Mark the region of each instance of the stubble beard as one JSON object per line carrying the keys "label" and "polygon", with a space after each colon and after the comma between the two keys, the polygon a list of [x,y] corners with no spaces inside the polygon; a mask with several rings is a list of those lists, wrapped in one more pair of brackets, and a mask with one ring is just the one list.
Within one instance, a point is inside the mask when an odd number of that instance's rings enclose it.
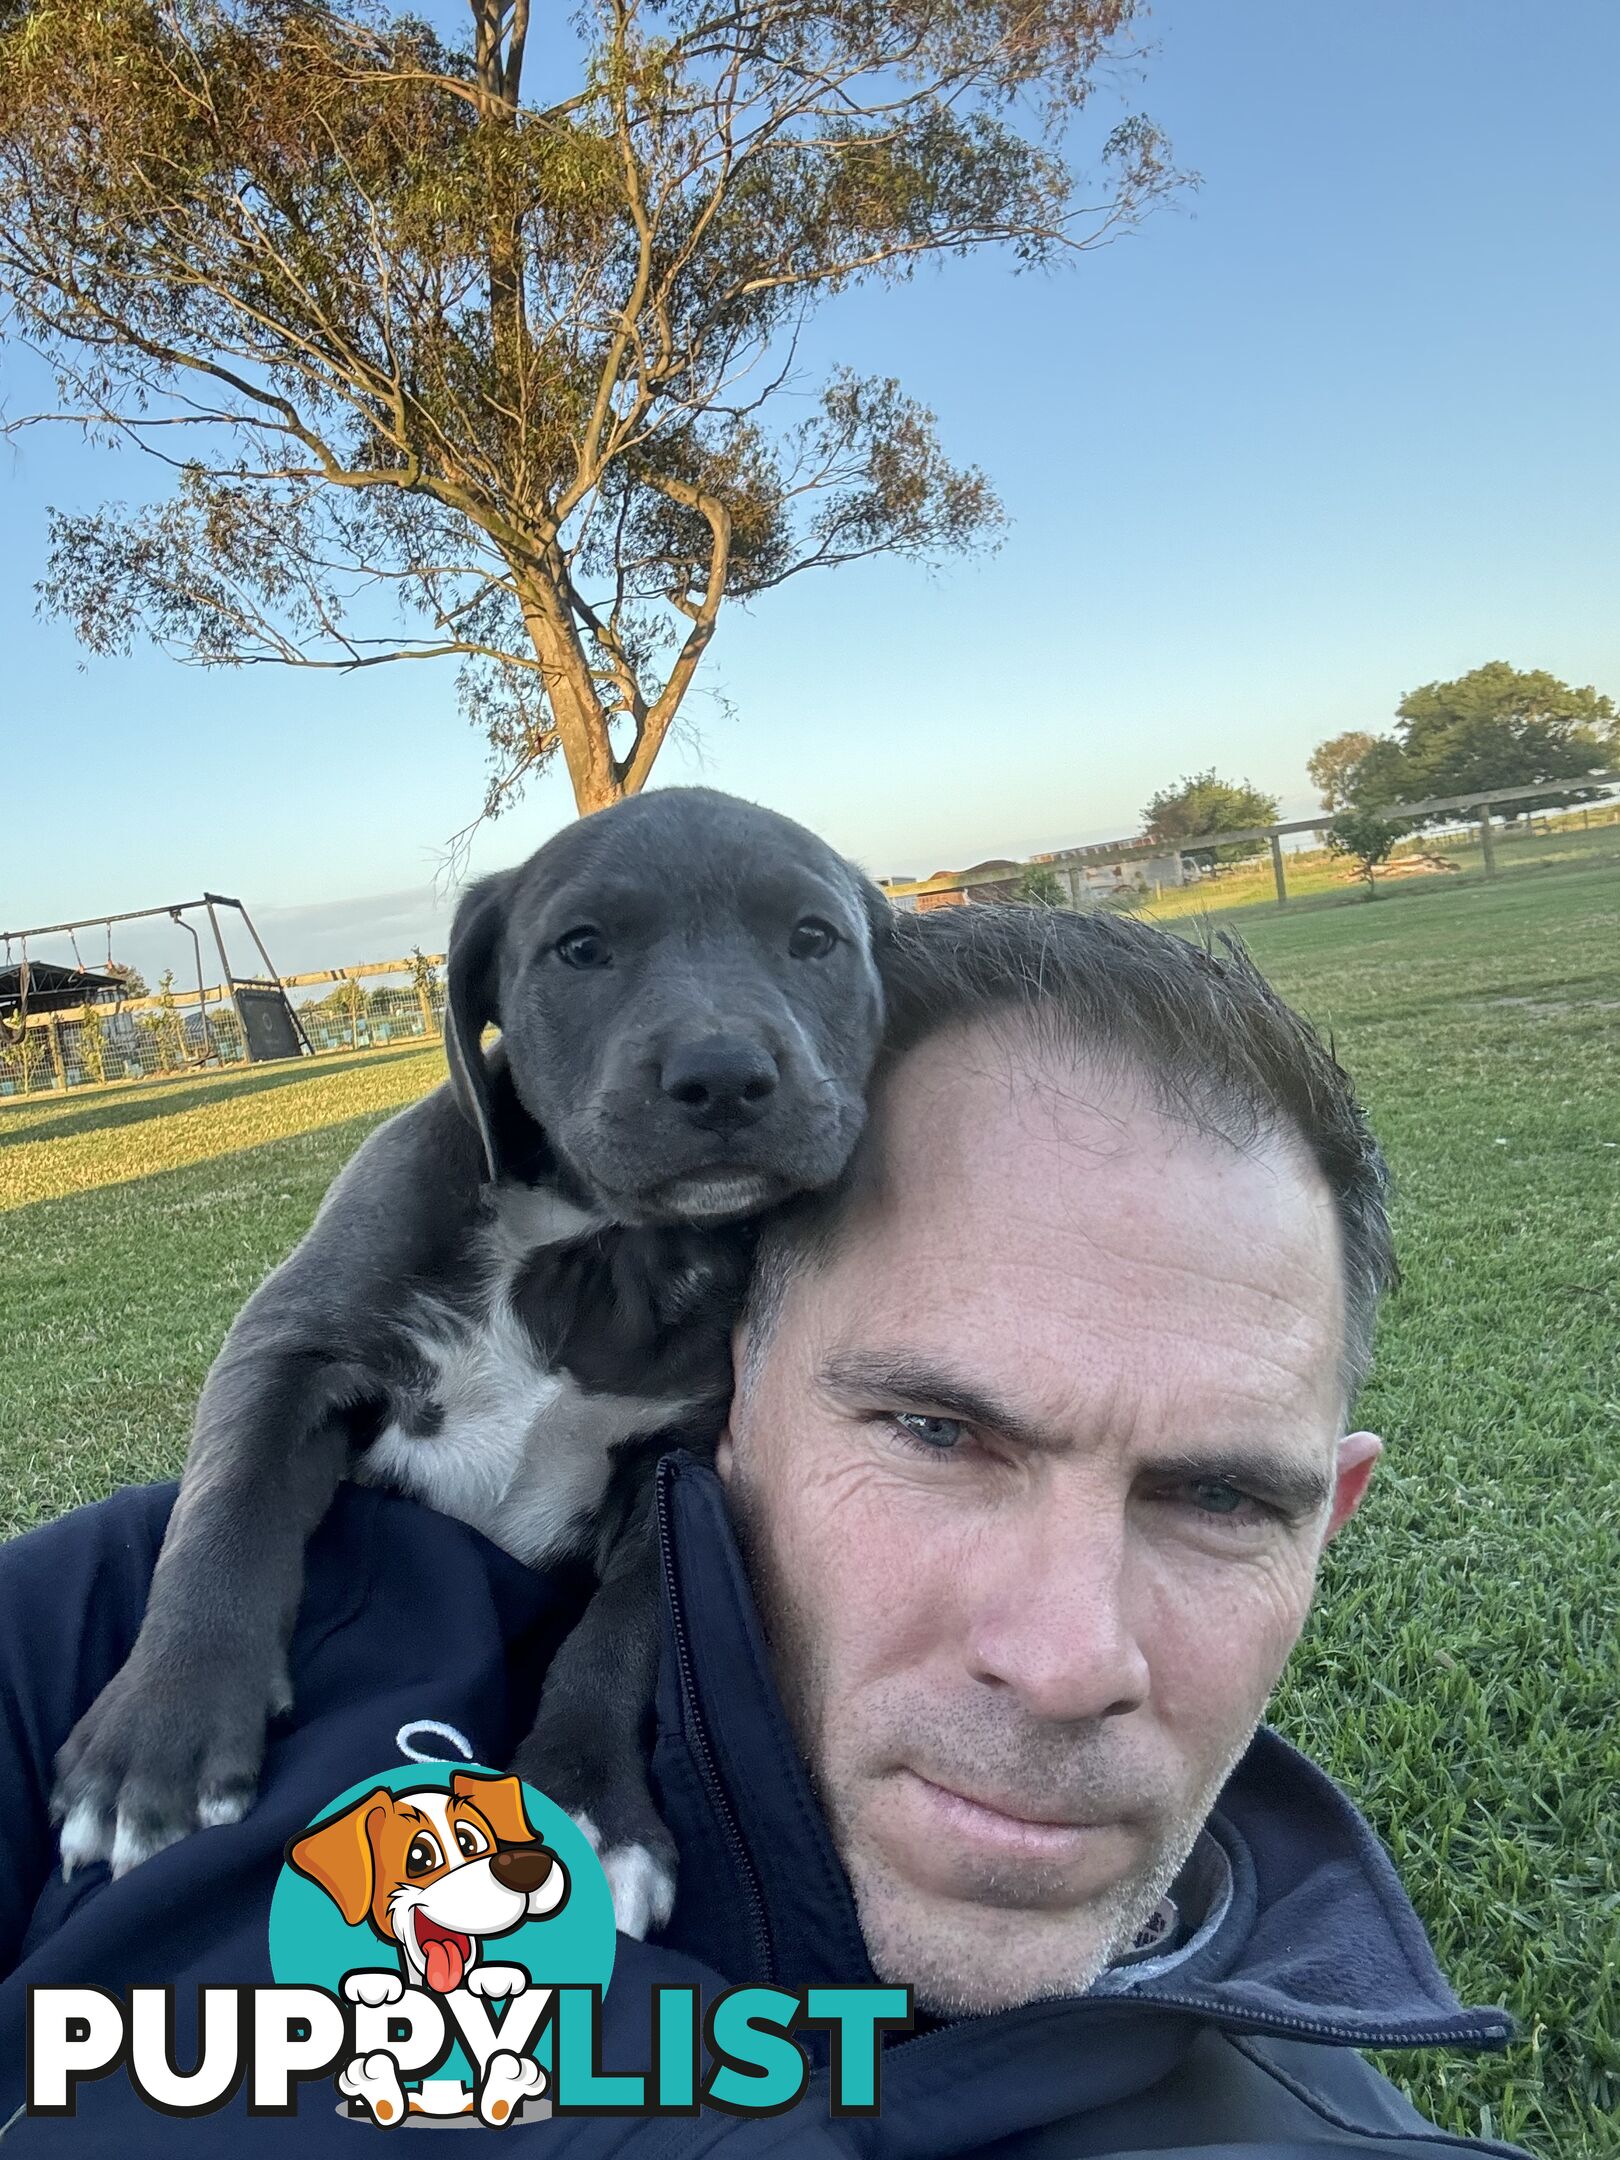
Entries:
{"label": "stubble beard", "polygon": [[[1177,1806],[1168,1794],[1148,1850],[1136,1868],[1083,1904],[1055,1913],[1037,1909],[1060,1880],[1022,1866],[1003,1884],[988,1867],[974,1881],[971,1901],[934,1901],[903,1879],[860,1835],[853,1798],[833,1765],[834,1680],[811,1618],[779,1561],[764,1506],[738,1451],[728,1496],[785,1710],[849,1881],[872,1969],[884,1984],[909,1986],[917,2008],[937,2016],[978,2015],[1086,1992],[1131,1944],[1180,1874],[1224,1784],[1252,1740],[1259,1713],[1193,1797]],[[1049,1775],[1054,1749],[1019,1743],[1007,1727],[965,1717],[906,1734],[942,1750],[943,1761],[972,1761],[1007,1790],[1029,1789]],[[1064,1787],[1073,1796],[1077,1749],[1070,1739]],[[1101,1743],[1090,1774],[1101,1787],[1109,1782]],[[916,1711],[901,1711],[898,1722],[916,1728]]]}

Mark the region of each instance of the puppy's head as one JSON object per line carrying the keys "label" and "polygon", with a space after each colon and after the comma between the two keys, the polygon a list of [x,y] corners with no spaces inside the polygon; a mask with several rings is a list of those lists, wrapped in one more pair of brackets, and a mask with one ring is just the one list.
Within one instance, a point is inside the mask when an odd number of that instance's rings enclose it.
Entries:
{"label": "puppy's head", "polygon": [[460,1985],[480,1937],[499,1934],[558,1909],[567,1894],[567,1874],[528,1823],[517,1778],[457,1771],[448,1790],[436,1787],[398,1793],[380,1788],[289,1843],[286,1861],[325,1891],[350,1926],[367,1922],[378,1936],[401,1947],[412,1978],[442,1993]]}
{"label": "puppy's head", "polygon": [[449,955],[447,1045],[458,1101],[478,1129],[491,1178],[503,1169],[480,1033],[497,1024],[514,1093],[576,1180],[612,1220],[632,1224],[727,1220],[833,1181],[845,1165],[864,1124],[864,1091],[878,1047],[883,1015],[880,967],[890,908],[878,890],[816,836],[777,814],[705,789],[668,789],[636,797],[566,828],[524,865],[472,887],[457,912]]}

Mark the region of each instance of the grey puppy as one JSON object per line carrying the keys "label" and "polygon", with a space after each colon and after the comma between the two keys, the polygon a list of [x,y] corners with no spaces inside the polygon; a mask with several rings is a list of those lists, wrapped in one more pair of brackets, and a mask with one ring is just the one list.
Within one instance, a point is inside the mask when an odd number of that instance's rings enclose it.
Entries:
{"label": "grey puppy", "polygon": [[836,1179],[855,1146],[884,1015],[879,961],[890,910],[882,895],[819,839],[787,819],[708,790],[670,790],[639,797],[567,828],[522,865],[471,887],[456,912],[448,960],[446,1039],[451,1081],[371,1134],[328,1192],[309,1234],[243,1308],[206,1380],[183,1477],[133,1652],[61,1749],[53,1804],[65,1867],[105,1858],[118,1875],[194,1829],[239,1820],[255,1794],[269,1718],[291,1706],[286,1656],[302,1593],[305,1546],[345,1475],[394,1486],[472,1524],[532,1566],[583,1555],[600,1585],[549,1671],[536,1727],[512,1766],[581,1818],[604,1856],[621,1924],[638,1933],[668,1917],[675,1855],[647,1790],[643,1729],[655,1678],[658,1582],[651,1515],[651,1463],[672,1438],[712,1446],[730,1389],[729,1344],[759,1210]]}

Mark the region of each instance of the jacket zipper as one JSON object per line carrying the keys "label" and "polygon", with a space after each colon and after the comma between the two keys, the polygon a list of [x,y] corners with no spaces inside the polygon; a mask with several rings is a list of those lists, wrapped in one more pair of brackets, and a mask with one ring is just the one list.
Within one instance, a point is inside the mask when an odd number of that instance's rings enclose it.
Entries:
{"label": "jacket zipper", "polygon": [[716,1764],[698,1700],[688,1638],[673,1562],[667,1493],[670,1471],[661,1463],[656,1483],[656,1512],[662,1564],[669,1593],[674,1638],[684,1713],[701,1776],[713,1811],[721,1825],[744,1895],[752,1939],[758,1956],[761,1978],[774,1981],[776,1970],[762,1886]]}

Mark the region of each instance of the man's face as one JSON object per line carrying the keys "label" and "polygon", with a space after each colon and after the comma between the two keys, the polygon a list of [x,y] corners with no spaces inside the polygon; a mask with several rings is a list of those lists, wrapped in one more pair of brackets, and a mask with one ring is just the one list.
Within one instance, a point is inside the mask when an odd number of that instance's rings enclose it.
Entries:
{"label": "man's face", "polygon": [[1248,1153],[1166,1123],[1134,1090],[975,1033],[936,1038],[901,1063],[877,1108],[879,1185],[852,1210],[828,1264],[799,1272],[763,1345],[742,1346],[739,1393],[721,1453],[788,1706],[854,1888],[874,1968],[936,2010],[979,2011],[1082,1989],[1125,1947],[1183,1863],[1221,1785],[1248,1741],[1306,1615],[1323,1541],[1358,1501],[1378,1448],[1368,1435],[1339,1443],[1342,1290],[1332,1201],[1309,1160],[1279,1145]]}

